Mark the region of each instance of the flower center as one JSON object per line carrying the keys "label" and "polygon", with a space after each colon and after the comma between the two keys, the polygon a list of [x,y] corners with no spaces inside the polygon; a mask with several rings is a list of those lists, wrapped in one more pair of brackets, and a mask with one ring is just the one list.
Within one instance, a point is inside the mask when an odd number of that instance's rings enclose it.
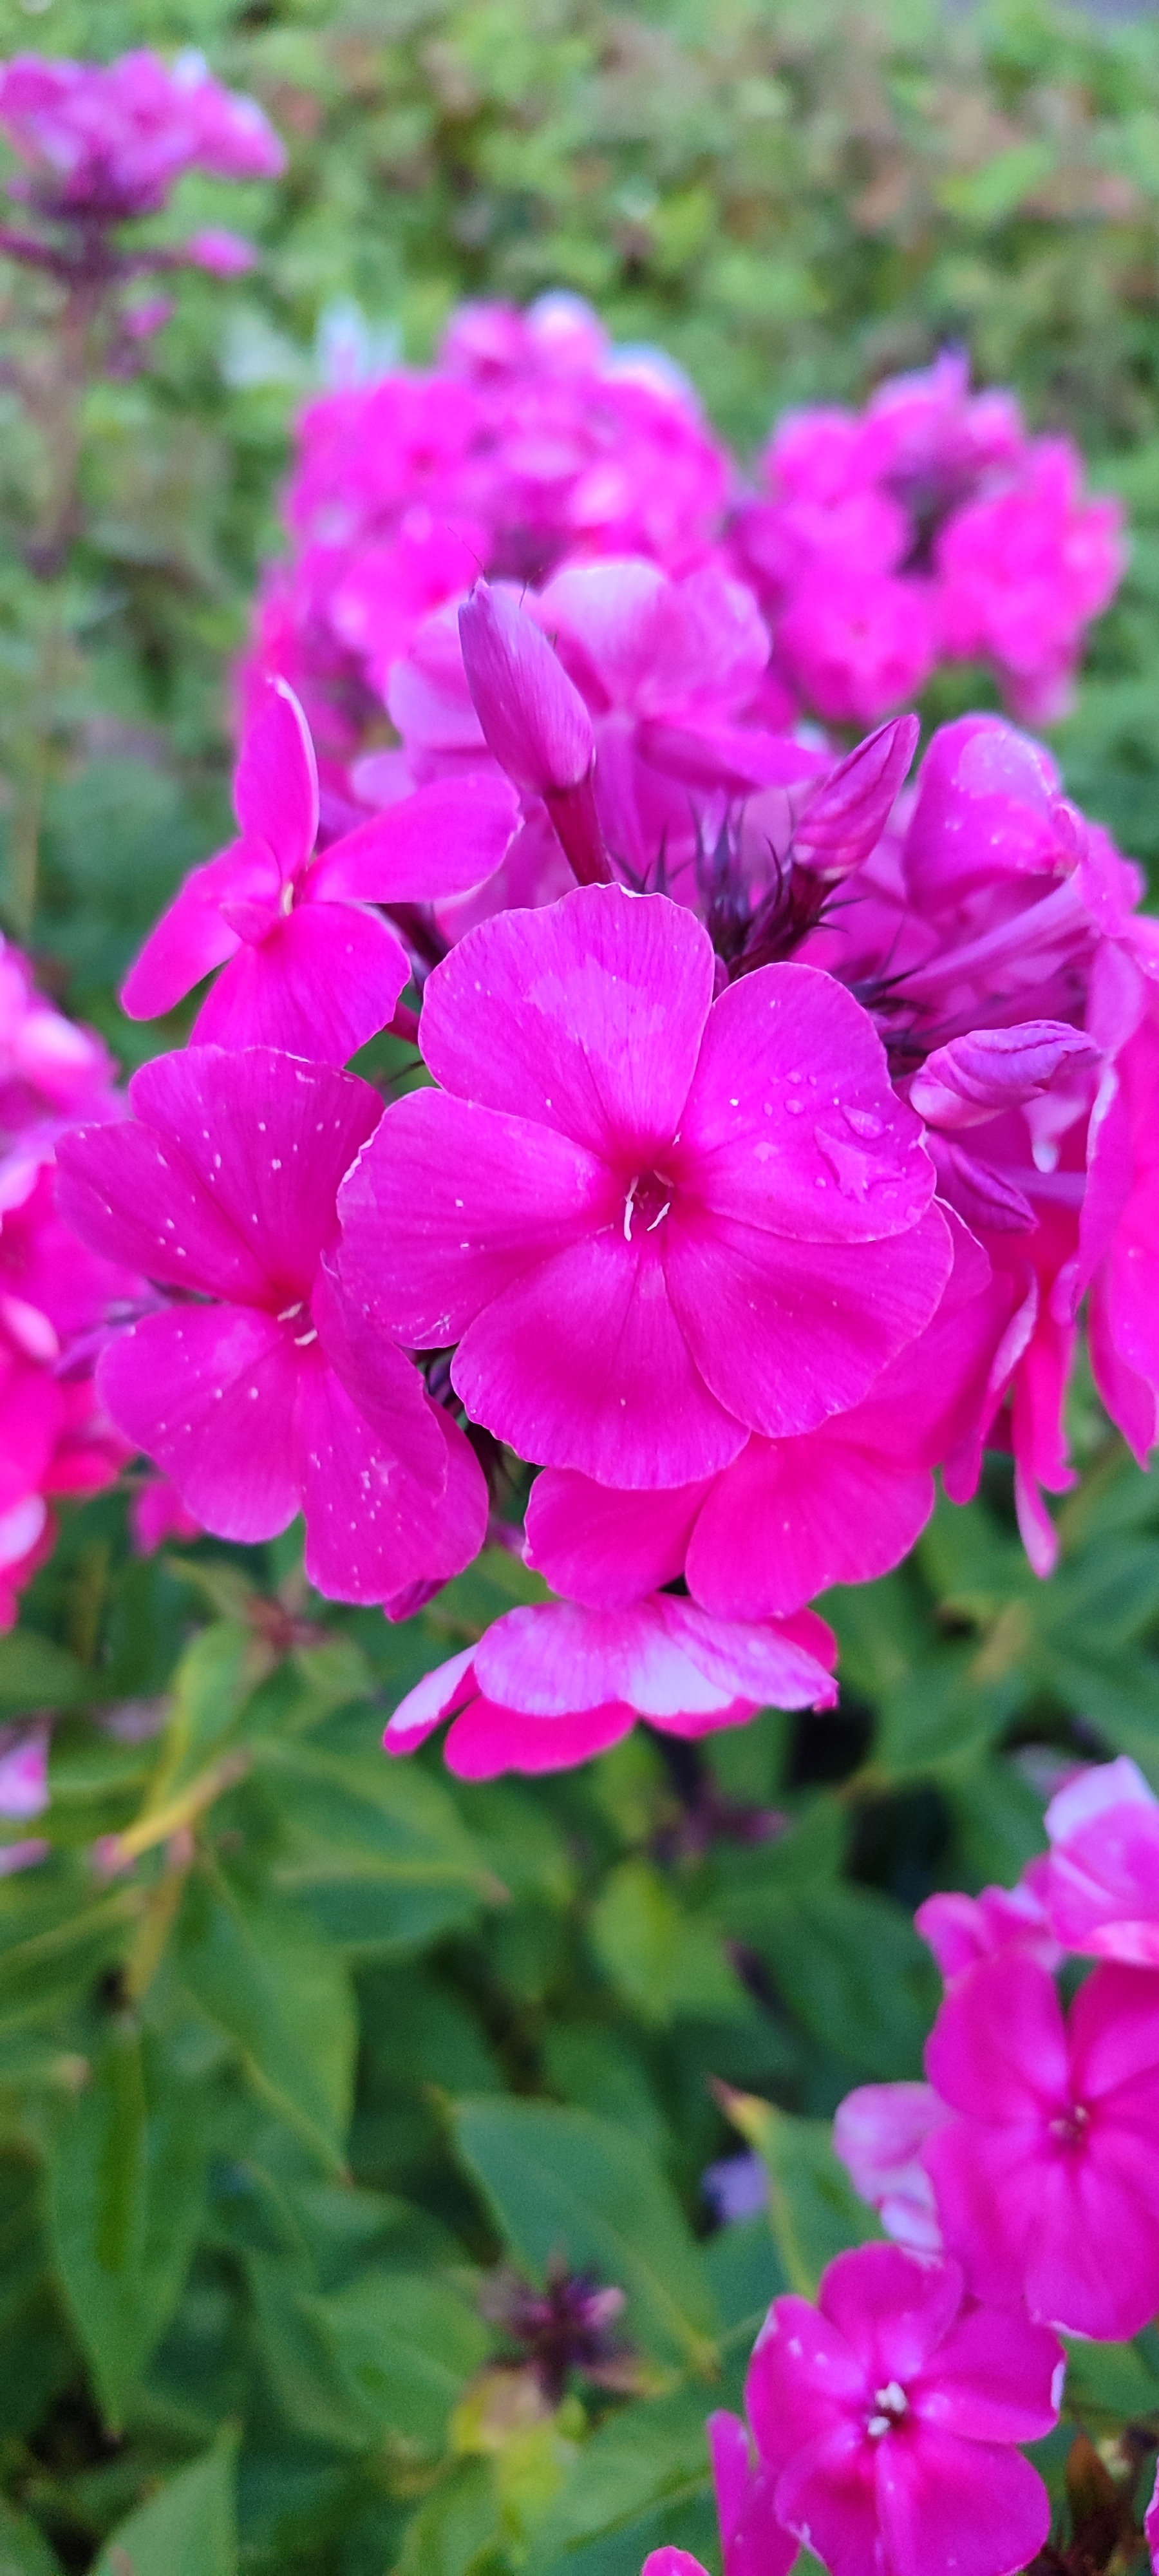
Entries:
{"label": "flower center", "polygon": [[293,1338],[295,1347],[305,1348],[318,1340],[317,1330],[313,1327],[310,1309],[304,1300],[297,1300],[279,1312],[276,1319],[280,1323],[294,1325]]}
{"label": "flower center", "polygon": [[674,1185],[662,1175],[652,1170],[633,1177],[629,1183],[624,1203],[623,1220],[624,1240],[630,1243],[642,1233],[654,1233],[670,1212],[674,1196]]}
{"label": "flower center", "polygon": [[909,2411],[907,2395],[897,2380],[892,2380],[874,2393],[874,2411],[866,2418],[866,2430],[872,2439],[879,2440],[892,2431],[904,2420]]}
{"label": "flower center", "polygon": [[1051,2120],[1049,2124],[1049,2134],[1061,2147],[1073,2149],[1084,2143],[1090,2117],[1089,2111],[1085,2105],[1079,2103],[1070,2105],[1067,2110]]}

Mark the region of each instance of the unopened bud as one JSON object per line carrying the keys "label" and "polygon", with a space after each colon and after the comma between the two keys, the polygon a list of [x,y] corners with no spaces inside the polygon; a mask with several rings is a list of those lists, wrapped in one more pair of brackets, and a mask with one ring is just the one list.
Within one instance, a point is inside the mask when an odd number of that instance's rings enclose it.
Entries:
{"label": "unopened bud", "polygon": [[522,794],[544,799],[562,845],[581,883],[609,881],[612,873],[604,850],[591,784],[596,748],[591,718],[583,699],[546,638],[516,600],[481,583],[460,611],[459,622],[464,664],[471,695],[487,745]]}

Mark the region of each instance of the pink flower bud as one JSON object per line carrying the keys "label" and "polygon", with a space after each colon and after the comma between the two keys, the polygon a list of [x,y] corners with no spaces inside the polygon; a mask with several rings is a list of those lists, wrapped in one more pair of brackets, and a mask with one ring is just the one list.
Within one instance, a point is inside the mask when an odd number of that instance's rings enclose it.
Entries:
{"label": "pink flower bud", "polygon": [[524,795],[544,798],[563,847],[581,883],[608,881],[611,876],[590,784],[595,761],[595,735],[587,707],[544,634],[511,596],[481,583],[458,614],[463,660],[471,695],[489,749]]}
{"label": "pink flower bud", "polygon": [[184,256],[190,264],[222,279],[229,279],[246,273],[256,265],[257,255],[254,245],[243,237],[225,228],[212,227],[201,229],[184,244]]}

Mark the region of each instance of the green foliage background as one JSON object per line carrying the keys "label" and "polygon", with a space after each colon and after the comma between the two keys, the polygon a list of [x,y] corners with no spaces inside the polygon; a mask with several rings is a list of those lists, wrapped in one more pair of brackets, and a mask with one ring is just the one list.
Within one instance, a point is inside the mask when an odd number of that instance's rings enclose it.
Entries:
{"label": "green foliage background", "polygon": [[[635,2576],[647,2548],[676,2539],[717,2563],[702,2427],[709,2406],[736,2402],[757,2318],[778,2285],[811,2286],[831,2251],[873,2230],[830,2159],[826,2120],[852,2082],[917,2075],[938,1985],[909,1917],[930,1888],[1012,1878],[1037,1846],[1051,1753],[1130,1751],[1159,1787],[1159,1502],[1080,1389],[1073,1420],[1084,1483],[1062,1508],[1063,1570],[1044,1588],[1025,1570],[1000,1465],[970,1511],[943,1509],[902,1573],[826,1604],[842,1636],[844,1702],[832,1719],[767,1717],[681,1763],[644,1734],[574,1776],[467,1790],[445,1777],[436,1751],[388,1765],[378,1736],[400,1691],[534,1584],[505,1554],[486,1560],[405,1628],[310,1598],[294,1534],[271,1550],[132,1559],[121,1496],[76,1511],[0,1655],[0,1717],[56,1711],[48,1864],[0,1882],[0,2527],[3,2576],[564,2576]],[[259,274],[229,290],[191,278],[147,377],[92,392],[85,422],[86,530],[59,580],[35,581],[23,553],[44,459],[0,392],[0,735],[9,833],[34,827],[43,853],[34,942],[45,980],[132,1056],[181,1035],[119,1022],[113,982],[180,873],[225,836],[229,671],[260,559],[274,547],[290,414],[315,379],[319,321],[343,297],[420,358],[458,295],[570,285],[595,298],[620,336],[660,338],[692,372],[723,429],[750,449],[786,402],[847,395],[962,338],[983,377],[1016,383],[1036,424],[1070,426],[1134,518],[1133,566],[1058,745],[1071,791],[1142,859],[1159,860],[1159,36],[1010,4],[948,26],[913,0],[859,11],[817,0],[675,0],[622,11],[577,0],[0,0],[2,45],[110,55],[133,43],[202,44],[216,69],[264,98],[292,148],[278,188],[188,188],[166,225],[236,220],[264,244]],[[557,2253],[626,2288],[635,2389],[615,2398],[579,2380],[548,2414],[476,2307],[480,2272],[503,2257],[537,2278]],[[1159,2430],[1159,2339],[1074,2355],[1067,2428],[1043,2453],[1066,2542],[1068,2441]],[[772,2214],[711,2234],[700,2171],[748,2137],[769,2164]],[[27,286],[10,278],[0,326],[23,349],[37,320]],[[932,720],[985,695],[962,674],[925,711]],[[94,1871],[92,1844],[127,1832],[131,1866]]]}

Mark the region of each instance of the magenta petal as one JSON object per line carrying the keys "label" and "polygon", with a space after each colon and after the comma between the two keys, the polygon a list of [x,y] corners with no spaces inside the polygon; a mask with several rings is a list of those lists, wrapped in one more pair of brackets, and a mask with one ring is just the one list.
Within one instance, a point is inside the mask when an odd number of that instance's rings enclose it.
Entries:
{"label": "magenta petal", "polygon": [[756,1706],[800,1707],[832,1704],[835,1695],[827,1664],[818,1660],[818,1651],[832,1639],[823,1622],[815,1620],[804,1634],[797,1623],[713,1620],[697,1603],[662,1593],[655,1601],[655,1616],[669,1639],[725,1699],[745,1700]]}
{"label": "magenta petal", "polygon": [[706,1210],[776,1234],[816,1243],[868,1243],[909,1230],[929,1204],[936,1183],[933,1167],[923,1149],[921,1123],[891,1089],[884,1049],[867,1013],[838,983],[815,968],[783,964],[767,966],[729,987],[713,1006],[680,1128],[680,1159],[690,1189]]}
{"label": "magenta petal", "polygon": [[451,1723],[445,1743],[446,1766],[459,1777],[475,1780],[491,1779],[508,1770],[537,1775],[569,1767],[593,1757],[622,1739],[636,1723],[636,1711],[622,1704],[554,1716],[529,1716],[479,1698]]}
{"label": "magenta petal", "polygon": [[267,678],[259,711],[247,729],[234,782],[235,809],[244,835],[264,839],[275,854],[284,882],[299,872],[314,848],[318,827],[318,781],[313,745],[302,708],[288,685],[279,678]]}
{"label": "magenta petal", "polygon": [[498,772],[478,772],[468,779],[436,779],[333,843],[315,862],[306,881],[311,901],[435,902],[469,891],[489,878],[501,863],[520,821],[520,801],[509,781]]}
{"label": "magenta petal", "polygon": [[508,1302],[503,1292],[560,1245],[612,1220],[616,1212],[605,1168],[568,1139],[549,1129],[426,1090],[412,1094],[386,1109],[377,1133],[343,1186],[340,1203],[343,1236],[339,1267],[343,1297],[365,1307],[395,1339],[423,1349],[453,1341],[493,1298]]}
{"label": "magenta petal", "polygon": [[831,1585],[875,1578],[900,1562],[918,1536],[934,1505],[933,1477],[926,1468],[910,1470],[860,1449],[840,1434],[848,1417],[837,1416],[813,1433],[776,1443],[755,1438],[710,1489],[687,1546],[685,1569],[691,1595],[707,1609],[724,1618],[763,1618],[793,1611]]}
{"label": "magenta petal", "polygon": [[[453,1530],[445,1495],[414,1479],[406,1462],[359,1413],[335,1372],[315,1353],[315,1365],[303,1369],[298,1392],[297,1432],[307,1533],[306,1572],[327,1598],[355,1602],[385,1602],[416,1581],[459,1573],[479,1549],[486,1531],[487,1497],[484,1476],[467,1450],[474,1472],[473,1508],[459,1513]],[[430,1426],[437,1441],[437,1421]]]}
{"label": "magenta petal", "polygon": [[[452,1369],[453,1382],[469,1413],[532,1462],[574,1467],[602,1484],[649,1489],[688,1483],[725,1465],[744,1443],[744,1428],[716,1399],[702,1380],[672,1309],[660,1259],[645,1246],[628,1246],[613,1224],[524,1273],[465,1330]],[[550,1131],[527,1128],[528,1136],[548,1140]]]}
{"label": "magenta petal", "polygon": [[194,1030],[194,1042],[238,1049],[265,1044],[317,1061],[341,1065],[388,1023],[411,970],[406,952],[396,933],[380,917],[353,904],[305,901],[279,919],[261,943],[243,945],[203,1002]]}
{"label": "magenta petal", "polygon": [[731,1219],[687,1218],[678,1206],[666,1223],[665,1265],[672,1302],[700,1371],[715,1395],[752,1428],[774,1438],[814,1429],[828,1415],[850,1408],[866,1395],[882,1368],[925,1326],[934,1311],[952,1264],[949,1232],[935,1207],[907,1235],[881,1243],[813,1245],[775,1237]]}
{"label": "magenta petal", "polygon": [[961,2307],[964,2285],[961,2269],[955,2261],[932,2263],[895,2244],[863,2245],[834,2259],[825,2272],[820,2295],[822,2313],[837,2327],[863,2366],[870,2389],[896,2380],[906,2387],[916,2371],[933,2355]]}
{"label": "magenta petal", "polygon": [[702,1481],[668,1491],[649,1493],[611,1490],[569,1469],[548,1469],[534,1481],[526,1517],[526,1559],[559,1592],[596,1608],[621,1608],[658,1589],[682,1572],[687,1544],[704,1494],[712,1489]]}
{"label": "magenta petal", "polygon": [[1044,2437],[1057,2422],[1065,2359],[1056,2337],[1046,2328],[1032,2323],[1015,2309],[974,2309],[950,2328],[909,2393],[912,2408],[921,2421],[973,2441],[1021,2443]]}
{"label": "magenta petal", "polygon": [[1069,2058],[1062,2010],[1051,1975],[1027,1955],[1008,1951],[983,1960],[960,1980],[942,2004],[926,2050],[926,2071],[937,2092],[952,2107],[979,2121],[1021,2121],[1069,2100]]}
{"label": "magenta petal", "polygon": [[215,1207],[232,1225],[240,1243],[258,1246],[266,1281],[308,1297],[320,1253],[337,1238],[336,1195],[339,1183],[381,1115],[381,1096],[358,1077],[260,1046],[235,1055],[215,1047],[192,1047],[153,1061],[134,1075],[129,1094],[136,1111],[180,1151]]}
{"label": "magenta petal", "polygon": [[299,1366],[291,1339],[272,1317],[252,1309],[222,1304],[213,1307],[181,1306],[145,1318],[104,1352],[97,1375],[101,1397],[116,1427],[165,1471],[198,1521],[218,1537],[249,1543],[280,1534],[296,1514],[301,1499],[293,1432]]}
{"label": "magenta petal", "polygon": [[215,1205],[206,1187],[175,1144],[146,1125],[126,1120],[102,1126],[76,1129],[62,1138],[57,1147],[57,1204],[62,1217],[93,1250],[141,1275],[184,1288],[253,1303],[266,1303],[270,1287],[258,1248],[241,1239],[228,1211]]}
{"label": "magenta petal", "polygon": [[122,1006],[132,1019],[149,1019],[173,1008],[202,977],[234,955],[240,944],[239,934],[223,917],[221,907],[226,901],[276,904],[281,885],[276,862],[265,843],[241,840],[190,873],[149,936],[125,978],[120,995]]}
{"label": "magenta petal", "polygon": [[863,2365],[835,2324],[805,2298],[790,2293],[775,2300],[756,2341],[746,2381],[746,2408],[762,2461],[774,2468],[785,2464],[806,2445],[842,2423],[844,2416],[868,2401],[871,2395]]}
{"label": "magenta petal", "polygon": [[310,1313],[326,1358],[362,1417],[391,1454],[397,1456],[410,1480],[436,1498],[445,1491],[447,1476],[447,1446],[442,1434],[443,1420],[429,1401],[418,1367],[356,1307],[342,1299],[329,1259],[319,1271],[312,1293]]}
{"label": "magenta petal", "polygon": [[911,2440],[890,2436],[880,2445],[877,2462],[877,2494],[889,2576],[1014,2576],[1034,2559],[1049,2536],[1051,2515],[1047,2489],[1031,2464],[1012,2448],[964,2441],[923,2427]]}
{"label": "magenta petal", "polygon": [[561,1717],[620,1701],[648,1717],[715,1712],[728,1705],[733,1693],[705,1677],[684,1648],[668,1636],[656,1602],[643,1603],[622,1612],[597,1612],[564,1602],[518,1608],[501,1616],[476,1648],[475,1669],[481,1693],[505,1707],[535,1717]]}
{"label": "magenta petal", "polygon": [[893,2564],[882,2557],[874,2476],[874,2454],[858,2423],[842,2420],[807,2444],[784,2468],[774,2491],[778,2517],[801,2538],[808,2533],[808,2544],[832,2576],[899,2576]]}
{"label": "magenta petal", "polygon": [[1140,2080],[1159,2077],[1159,1975],[1143,1968],[1115,1963],[1101,1966],[1082,1984],[1071,2011],[1071,2043],[1075,2082],[1080,2099],[1126,2103],[1126,2087],[1136,2090]]}
{"label": "magenta petal", "polygon": [[450,1092],[558,1129],[624,1170],[624,1189],[633,1175],[633,1161],[669,1144],[681,1118],[712,997],[713,955],[707,935],[693,914],[661,897],[636,897],[618,886],[583,887],[537,913],[515,912],[478,925],[431,975],[424,997],[421,1046],[430,1069]]}

